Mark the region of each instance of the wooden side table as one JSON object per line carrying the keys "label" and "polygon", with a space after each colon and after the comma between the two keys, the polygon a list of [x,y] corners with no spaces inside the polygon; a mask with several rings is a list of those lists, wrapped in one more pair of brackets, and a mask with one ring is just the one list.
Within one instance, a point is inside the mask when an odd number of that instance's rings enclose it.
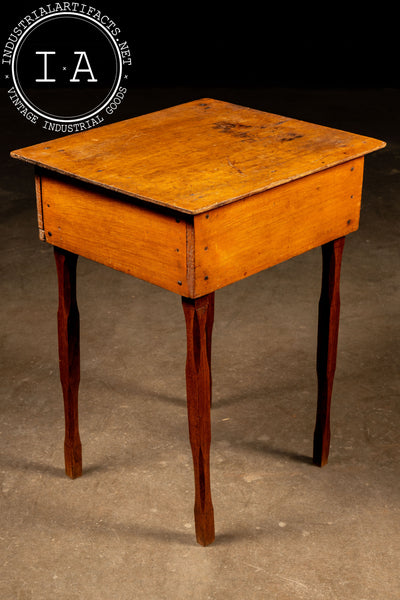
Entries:
{"label": "wooden side table", "polygon": [[189,432],[195,475],[195,518],[197,542],[206,546],[215,538],[209,462],[211,431],[211,341],[214,313],[214,291],[321,245],[323,253],[322,289],[319,306],[317,362],[318,390],[317,415],[314,436],[314,463],[321,466],[327,462],[330,436],[329,415],[338,339],[340,267],[345,236],[358,228],[362,187],[364,155],[384,147],[385,142],[208,98],[13,151],[12,156],[34,165],[40,239],[54,245],[59,285],[58,329],[60,372],[65,408],[65,471],[72,479],[82,474],[81,445],[78,428],[79,342],[79,316],[76,299],[76,266],[78,254],[175,292],[182,297],[187,333],[187,356],[186,371]]}

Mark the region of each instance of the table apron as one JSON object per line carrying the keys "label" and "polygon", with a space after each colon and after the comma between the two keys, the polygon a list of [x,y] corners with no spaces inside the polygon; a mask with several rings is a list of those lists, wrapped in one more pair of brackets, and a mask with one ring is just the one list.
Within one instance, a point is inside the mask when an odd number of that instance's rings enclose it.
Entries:
{"label": "table apron", "polygon": [[363,157],[361,157],[224,206],[194,217],[194,262],[195,266],[194,281],[194,296],[198,297],[237,281],[357,230],[359,225],[363,174]]}
{"label": "table apron", "polygon": [[192,215],[168,211],[157,205],[139,203],[131,198],[120,197],[100,188],[86,186],[77,180],[63,178],[49,172],[39,171],[36,177],[36,188],[40,237],[51,244],[142,279],[186,297],[197,298],[352,232],[358,229],[360,212],[364,161],[361,157],[200,214]]}
{"label": "table apron", "polygon": [[39,207],[38,216],[40,238],[51,244],[131,275],[182,295],[190,295],[187,285],[186,244],[186,222],[170,211],[149,207],[131,198],[120,197],[100,188],[92,188],[70,179],[61,178],[50,173],[41,173],[36,177],[41,181],[36,186]]}

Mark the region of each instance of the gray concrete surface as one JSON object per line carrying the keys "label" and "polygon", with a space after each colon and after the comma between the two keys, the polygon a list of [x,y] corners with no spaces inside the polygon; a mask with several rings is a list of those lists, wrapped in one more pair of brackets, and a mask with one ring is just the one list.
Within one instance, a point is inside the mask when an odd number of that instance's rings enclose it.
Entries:
{"label": "gray concrete surface", "polygon": [[56,317],[57,303],[56,275],[51,248],[38,240],[31,168],[7,158],[9,150],[43,140],[46,133],[28,125],[4,100],[1,107],[1,317],[0,600],[351,600],[400,600],[399,377],[399,205],[400,157],[398,90],[172,89],[137,90],[116,117],[123,118],[199,97],[210,96],[379,138],[388,142],[387,148],[366,159],[361,226],[346,242],[342,274],[342,314],[332,414],[331,461],[323,470],[311,465],[316,389],[315,364],[317,306],[320,286],[321,257],[318,249],[217,292],[213,351],[212,480],[217,542],[205,549],[195,543],[193,519],[193,478],[185,402],[185,334],[183,313],[178,296],[86,260],[78,261],[78,296],[81,318],[82,371],[80,393],[80,418],[84,463],[84,476],[74,482],[65,477],[63,465],[63,410],[57,367]]}

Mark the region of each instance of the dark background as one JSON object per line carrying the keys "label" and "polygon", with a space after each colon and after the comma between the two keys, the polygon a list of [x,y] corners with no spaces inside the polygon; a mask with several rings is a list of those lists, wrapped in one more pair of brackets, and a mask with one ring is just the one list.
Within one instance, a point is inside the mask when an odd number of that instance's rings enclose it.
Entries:
{"label": "dark background", "polygon": [[[115,2],[95,2],[91,4],[111,17],[122,30],[121,38],[127,40],[134,57],[132,72],[135,85],[144,86],[198,85],[314,87],[399,87],[398,18],[385,9],[366,9],[364,3],[361,8],[353,9],[347,5],[324,8],[319,5],[308,7],[303,3],[293,5],[258,3],[242,3],[234,4],[220,3],[186,4],[176,8],[170,3],[163,3],[158,7],[152,3],[142,4]],[[0,32],[2,49],[11,30],[25,14],[41,6],[41,2],[18,2],[8,10],[6,18],[3,14]]]}
{"label": "dark background", "polygon": [[[213,3],[174,5],[165,2],[160,5],[96,1],[92,5],[112,18],[121,29],[120,39],[128,42],[134,63],[129,68],[128,92],[122,104],[107,122],[124,119],[179,103],[209,96],[288,116],[386,139],[398,130],[399,49],[397,17],[385,9],[352,7],[348,4],[324,7],[301,4],[290,5],[246,2],[241,4]],[[32,144],[55,135],[25,120],[12,105],[6,93],[11,81],[4,80],[4,69],[0,69],[2,86],[3,126],[8,131],[3,137],[7,157],[10,148]],[[1,51],[11,31],[24,16],[44,4],[36,0],[9,5],[7,14],[0,22]],[[57,107],[61,101],[71,103],[68,92],[56,91]],[[361,108],[363,117],[359,118]]]}

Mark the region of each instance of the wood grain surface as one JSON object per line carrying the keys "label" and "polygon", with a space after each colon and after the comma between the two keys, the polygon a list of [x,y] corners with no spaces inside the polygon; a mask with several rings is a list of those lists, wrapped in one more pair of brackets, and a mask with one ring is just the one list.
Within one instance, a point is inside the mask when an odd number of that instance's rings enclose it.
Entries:
{"label": "wood grain surface", "polygon": [[356,230],[359,223],[363,174],[363,157],[334,167],[201,214],[192,216],[150,205],[48,172],[36,176],[39,231],[41,238],[54,245],[137,277],[186,297],[197,298]]}
{"label": "wood grain surface", "polygon": [[45,175],[41,176],[42,221],[46,242],[139,278],[174,292],[184,295],[190,295],[187,282],[186,247],[186,222],[167,211],[153,210],[144,205],[126,201],[122,198],[113,196],[101,189],[90,189],[80,182],[78,186],[71,180],[67,180],[59,176],[51,177]]}
{"label": "wood grain surface", "polygon": [[385,146],[383,141],[253,109],[217,100],[205,98],[83,132],[56,139],[12,152],[12,156],[74,178],[187,213],[196,214],[272,188],[366,154]]}
{"label": "wood grain surface", "polygon": [[194,259],[195,267],[192,293],[195,298],[206,294],[312,249],[356,230],[359,225],[363,172],[363,157],[286,184],[194,217]]}

